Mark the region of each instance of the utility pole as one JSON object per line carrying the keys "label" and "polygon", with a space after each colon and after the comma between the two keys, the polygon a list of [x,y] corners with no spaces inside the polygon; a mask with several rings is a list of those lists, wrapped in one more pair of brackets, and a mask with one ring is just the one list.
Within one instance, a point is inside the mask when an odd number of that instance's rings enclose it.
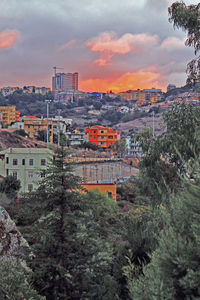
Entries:
{"label": "utility pole", "polygon": [[47,135],[46,146],[48,150],[49,147],[49,105],[51,101],[52,100],[46,99],[45,101],[47,105]]}
{"label": "utility pole", "polygon": [[57,132],[58,136],[58,147],[60,147],[60,115],[61,109],[58,109],[58,128]]}
{"label": "utility pole", "polygon": [[155,136],[155,126],[154,122],[155,124],[154,119],[155,113],[153,109],[153,112],[152,117],[153,115],[152,124],[153,122],[152,127],[152,133],[154,139]]}

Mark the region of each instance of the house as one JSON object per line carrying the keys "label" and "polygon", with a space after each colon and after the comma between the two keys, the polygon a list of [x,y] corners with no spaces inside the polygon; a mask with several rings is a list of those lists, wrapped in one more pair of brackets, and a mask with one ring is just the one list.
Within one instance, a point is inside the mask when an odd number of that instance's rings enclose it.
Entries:
{"label": "house", "polygon": [[89,183],[80,185],[88,191],[93,191],[97,190],[101,193],[107,196],[112,199],[116,200],[116,184],[114,183]]}
{"label": "house", "polygon": [[65,134],[67,140],[67,144],[70,146],[73,146],[80,145],[84,142],[86,141],[86,134],[83,132],[78,131],[80,130],[70,130],[72,131],[67,131]]}
{"label": "house", "polygon": [[0,176],[6,176],[11,175],[15,177],[20,180],[21,184],[20,192],[23,193],[28,192],[34,190],[38,187],[38,184],[42,177],[45,177],[45,170],[48,164],[52,160],[53,154],[51,150],[44,148],[9,148],[3,151],[0,151]]}
{"label": "house", "polygon": [[120,131],[114,130],[113,129],[109,127],[99,126],[93,126],[88,128],[87,128],[84,130],[87,135],[87,141],[97,145],[98,146],[103,148],[107,148],[114,144],[116,141],[120,139]]}
{"label": "house", "polygon": [[0,122],[1,120],[4,124],[8,125],[12,125],[11,124],[19,121],[20,119],[20,112],[16,110],[16,106],[0,106]]}

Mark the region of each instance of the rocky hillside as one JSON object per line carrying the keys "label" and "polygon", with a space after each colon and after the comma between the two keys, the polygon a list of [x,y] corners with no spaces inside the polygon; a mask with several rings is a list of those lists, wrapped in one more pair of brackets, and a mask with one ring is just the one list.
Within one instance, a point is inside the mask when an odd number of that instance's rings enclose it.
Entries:
{"label": "rocky hillside", "polygon": [[28,246],[27,242],[26,241],[18,230],[14,222],[13,222],[4,208],[0,206],[0,260],[4,257],[17,257],[17,256],[21,251],[22,247],[27,246]]}

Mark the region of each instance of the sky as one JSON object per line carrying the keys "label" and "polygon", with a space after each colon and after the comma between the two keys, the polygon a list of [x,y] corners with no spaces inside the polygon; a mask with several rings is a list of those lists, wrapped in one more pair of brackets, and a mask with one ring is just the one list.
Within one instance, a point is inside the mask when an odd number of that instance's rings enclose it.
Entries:
{"label": "sky", "polygon": [[[92,91],[107,92],[111,90],[115,93],[131,89],[160,88],[165,91],[168,84],[174,84],[178,86],[184,86],[186,79],[186,65],[194,56],[194,50],[185,46],[186,33],[179,29],[174,30],[173,25],[168,22],[168,7],[175,1],[169,0],[41,0],[0,0],[0,87],[30,85],[51,87],[54,66],[61,67],[56,72],[79,72],[79,91]],[[199,3],[195,0],[186,0],[186,5]]]}

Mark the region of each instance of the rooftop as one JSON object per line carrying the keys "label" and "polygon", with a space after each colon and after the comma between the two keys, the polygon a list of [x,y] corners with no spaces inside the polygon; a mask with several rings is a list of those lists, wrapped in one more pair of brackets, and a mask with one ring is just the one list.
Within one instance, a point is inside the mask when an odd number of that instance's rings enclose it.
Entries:
{"label": "rooftop", "polygon": [[8,148],[8,149],[1,151],[0,152],[2,154],[45,154],[43,153],[48,154],[46,153],[52,154],[52,150],[45,148]]}

